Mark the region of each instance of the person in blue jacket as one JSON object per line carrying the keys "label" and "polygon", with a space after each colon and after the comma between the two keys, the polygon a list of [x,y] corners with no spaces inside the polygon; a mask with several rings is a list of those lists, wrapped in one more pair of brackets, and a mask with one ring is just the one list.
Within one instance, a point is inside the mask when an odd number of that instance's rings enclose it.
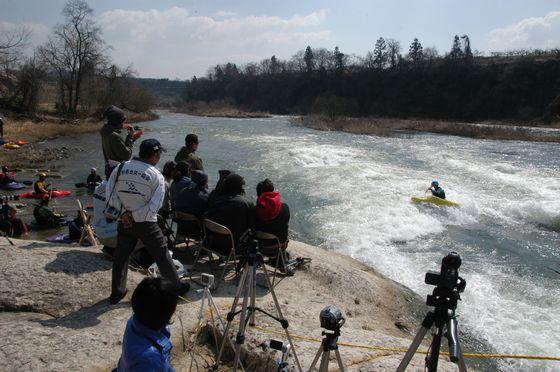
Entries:
{"label": "person in blue jacket", "polygon": [[170,321],[176,309],[178,299],[175,286],[171,281],[163,278],[149,278],[142,280],[134,292],[131,299],[132,308],[134,313],[127,323],[122,345],[122,354],[114,371],[120,372],[145,371],[158,371],[173,372],[170,362],[172,345],[170,338]]}
{"label": "person in blue jacket", "polygon": [[430,187],[427,189],[431,191],[432,195],[438,197],[442,199],[446,199],[445,193],[444,189],[439,186],[439,182],[437,180],[433,180]]}

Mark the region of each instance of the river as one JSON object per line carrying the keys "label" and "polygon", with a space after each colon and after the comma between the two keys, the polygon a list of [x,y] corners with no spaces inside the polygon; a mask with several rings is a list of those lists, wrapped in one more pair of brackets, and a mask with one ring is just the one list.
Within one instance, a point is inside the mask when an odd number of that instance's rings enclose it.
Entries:
{"label": "river", "polygon": [[[560,241],[558,218],[560,213],[559,145],[550,143],[481,140],[423,133],[405,133],[389,138],[333,132],[321,132],[291,125],[288,118],[250,119],[207,118],[162,112],[159,120],[145,124],[146,138],[157,137],[168,150],[161,162],[172,159],[189,132],[198,133],[200,140],[199,153],[210,176],[210,184],[215,185],[218,169],[232,169],[245,177],[249,196],[255,197],[255,183],[267,177],[271,179],[292,211],[290,227],[292,238],[351,256],[376,268],[389,277],[411,288],[423,297],[434,289],[423,282],[426,270],[438,270],[442,257],[451,249],[459,252],[464,262],[459,271],[468,283],[458,307],[460,326],[475,334],[499,353],[559,355],[560,345]],[[90,165],[102,169],[102,158],[98,134],[90,134],[71,139],[57,139],[49,145],[80,147],[83,151],[58,163],[65,178],[56,182],[59,188],[66,188],[86,178]],[[461,203],[460,209],[410,204],[410,196],[422,196],[433,178],[439,180],[449,199]],[[501,370],[559,370],[558,362],[499,361]],[[59,199],[60,207],[70,208],[67,201]]]}

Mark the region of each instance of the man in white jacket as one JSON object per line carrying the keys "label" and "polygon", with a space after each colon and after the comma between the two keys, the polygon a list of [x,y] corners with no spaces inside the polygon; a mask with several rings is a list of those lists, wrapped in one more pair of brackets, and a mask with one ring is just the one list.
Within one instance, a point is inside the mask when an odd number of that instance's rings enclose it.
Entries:
{"label": "man in white jacket", "polygon": [[107,184],[106,193],[109,197],[108,205],[121,211],[118,225],[117,248],[114,254],[112,276],[112,292],[110,298],[112,304],[118,303],[126,294],[126,284],[129,258],[140,238],[147,250],[157,264],[162,276],[175,283],[178,294],[185,294],[189,288],[189,284],[180,282],[176,269],[172,262],[164,236],[157,222],[157,214],[162,205],[165,192],[165,184],[164,177],[155,166],[160,160],[161,152],[165,151],[157,139],[146,139],[140,144],[139,157],[125,162],[112,172]]}

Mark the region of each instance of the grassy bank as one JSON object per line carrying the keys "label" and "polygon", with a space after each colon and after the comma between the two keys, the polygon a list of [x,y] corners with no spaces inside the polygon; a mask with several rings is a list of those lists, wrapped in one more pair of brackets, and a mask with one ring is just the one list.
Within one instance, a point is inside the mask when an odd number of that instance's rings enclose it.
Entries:
{"label": "grassy bank", "polygon": [[[33,168],[44,165],[45,163],[62,158],[67,157],[68,153],[38,145],[39,142],[66,136],[74,136],[89,133],[98,132],[102,126],[103,122],[93,118],[75,120],[71,120],[50,116],[40,116],[32,118],[33,120],[23,118],[14,119],[9,117],[5,119],[4,132],[4,138],[15,141],[22,140],[28,144],[18,149],[7,149],[0,146],[0,163],[8,165],[13,168]],[[154,120],[159,116],[153,112],[139,113],[127,112],[127,122],[132,123]]]}
{"label": "grassy bank", "polygon": [[[560,132],[543,133],[533,128],[512,125],[480,123],[476,124],[431,120],[418,120],[391,118],[337,118],[333,119],[321,116],[311,115],[293,119],[295,124],[319,130],[333,130],[359,134],[366,134],[382,136],[391,136],[395,131],[406,130],[437,133],[481,139],[530,141],[547,142],[560,142]],[[559,125],[552,125],[551,128],[557,128]]]}
{"label": "grassy bank", "polygon": [[184,106],[176,109],[175,112],[185,113],[197,116],[216,117],[239,118],[263,118],[270,117],[270,114],[263,112],[246,111],[236,107],[235,106],[224,101],[216,101],[208,102],[198,101],[196,102],[189,102]]}

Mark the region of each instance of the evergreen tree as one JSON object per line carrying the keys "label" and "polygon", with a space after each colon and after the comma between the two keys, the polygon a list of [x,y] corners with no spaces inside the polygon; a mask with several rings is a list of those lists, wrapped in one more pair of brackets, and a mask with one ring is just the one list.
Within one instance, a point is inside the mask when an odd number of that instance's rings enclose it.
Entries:
{"label": "evergreen tree", "polygon": [[454,38],[452,47],[450,52],[448,56],[451,59],[460,59],[464,57],[464,54],[461,45],[460,39],[458,35],[455,35]]}
{"label": "evergreen tree", "polygon": [[307,47],[304,54],[304,60],[307,73],[313,71],[314,67],[314,56],[312,50],[310,46],[307,46]]}
{"label": "evergreen tree", "polygon": [[275,55],[273,55],[270,59],[270,72],[273,74],[280,72],[280,68],[279,63]]}
{"label": "evergreen tree", "polygon": [[421,61],[422,60],[424,56],[423,52],[423,48],[421,44],[417,38],[414,38],[414,39],[409,48],[409,51],[408,58],[415,63],[417,63]]}
{"label": "evergreen tree", "polygon": [[336,46],[334,52],[334,66],[335,70],[338,74],[343,72],[345,67],[344,62],[344,54],[340,52],[339,48],[340,47]]}
{"label": "evergreen tree", "polygon": [[380,37],[376,42],[374,49],[373,57],[374,57],[373,63],[375,68],[380,69],[384,68],[388,58],[387,51],[387,45],[383,37]]}

